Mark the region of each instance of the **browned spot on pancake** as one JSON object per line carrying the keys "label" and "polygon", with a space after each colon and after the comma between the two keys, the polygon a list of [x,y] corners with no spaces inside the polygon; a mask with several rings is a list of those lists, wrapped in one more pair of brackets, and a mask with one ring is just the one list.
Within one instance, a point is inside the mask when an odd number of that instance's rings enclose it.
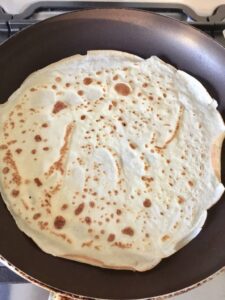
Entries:
{"label": "browned spot on pancake", "polygon": [[88,216],[86,216],[85,219],[86,224],[90,225],[92,221],[90,217]]}
{"label": "browned spot on pancake", "polygon": [[67,106],[64,102],[60,101],[57,101],[54,106],[52,112],[53,113],[55,114],[64,109],[68,107]]}
{"label": "browned spot on pancake", "polygon": [[147,208],[151,206],[151,202],[150,199],[145,199],[143,203],[144,207],[146,207]]}
{"label": "browned spot on pancake", "polygon": [[86,118],[86,116],[85,115],[81,115],[80,119],[83,120],[87,119]]}
{"label": "browned spot on pancake", "polygon": [[12,154],[10,150],[7,150],[7,151],[4,158],[3,157],[3,161],[9,166],[9,168],[13,170],[12,177],[13,182],[17,184],[18,185],[22,184],[21,183],[21,177],[19,173],[18,169],[14,160],[13,161],[13,157]]}
{"label": "browned spot on pancake", "polygon": [[79,206],[75,209],[74,213],[75,211],[75,215],[77,215],[81,214],[84,209],[85,205],[86,204],[83,203],[79,204]]}
{"label": "browned spot on pancake", "polygon": [[49,168],[48,175],[49,176],[55,171],[60,171],[60,172],[63,176],[64,172],[64,161],[66,154],[67,153],[69,149],[69,145],[72,133],[73,127],[74,127],[74,123],[73,122],[69,124],[68,123],[66,130],[66,132],[64,138],[64,144],[60,150],[60,156],[58,160],[54,162],[52,166]]}
{"label": "browned spot on pancake", "polygon": [[122,249],[131,248],[132,246],[132,244],[128,243],[116,242],[112,244],[114,245],[112,246],[115,246]]}
{"label": "browned spot on pancake", "polygon": [[137,145],[133,143],[131,143],[129,144],[132,149],[136,149],[137,147]]}
{"label": "browned spot on pancake", "polygon": [[95,207],[95,202],[91,201],[90,202],[89,204],[91,208]]}
{"label": "browned spot on pancake", "polygon": [[77,94],[81,96],[85,93],[84,92],[83,90],[80,90],[76,93],[79,93]]}
{"label": "browned spot on pancake", "polygon": [[123,96],[128,96],[130,94],[131,90],[130,90],[129,86],[124,83],[117,83],[114,87],[114,88],[118,94],[119,94]]}
{"label": "browned spot on pancake", "polygon": [[90,85],[93,81],[93,79],[89,77],[85,77],[87,78],[84,78],[83,83],[86,85]]}
{"label": "browned spot on pancake", "polygon": [[33,92],[38,90],[35,88],[31,88],[30,91]]}
{"label": "browned spot on pancake", "polygon": [[144,88],[148,87],[148,83],[143,83],[142,87]]}
{"label": "browned spot on pancake", "polygon": [[188,183],[191,188],[194,184],[190,179],[188,182]]}
{"label": "browned spot on pancake", "polygon": [[19,195],[19,191],[18,190],[14,190],[14,188],[11,193],[11,194],[13,197],[17,197]]}
{"label": "browned spot on pancake", "polygon": [[141,179],[145,182],[149,184],[150,183],[155,180],[154,179],[153,177],[146,176],[142,176]]}
{"label": "browned spot on pancake", "polygon": [[43,128],[47,128],[48,127],[48,123],[43,123],[42,126]]}
{"label": "browned spot on pancake", "polygon": [[55,89],[53,90],[57,89],[57,86],[56,85],[52,85],[52,89]]}
{"label": "browned spot on pancake", "polygon": [[117,75],[116,74],[113,78],[113,80],[118,80],[119,76]]}
{"label": "browned spot on pancake", "polygon": [[22,149],[18,148],[14,151],[19,154],[22,152]]}
{"label": "browned spot on pancake", "polygon": [[57,216],[54,221],[54,225],[56,229],[62,229],[64,226],[66,222],[64,217],[62,216]]}
{"label": "browned spot on pancake", "polygon": [[70,83],[66,83],[65,85],[66,87],[70,87],[72,85]]}
{"label": "browned spot on pancake", "polygon": [[33,219],[36,220],[40,218],[41,216],[41,214],[39,213],[37,213],[33,215]]}
{"label": "browned spot on pancake", "polygon": [[31,152],[32,154],[36,154],[36,149],[32,149]]}
{"label": "browned spot on pancake", "polygon": [[165,241],[169,239],[170,238],[169,235],[165,235],[162,237],[162,241]]}
{"label": "browned spot on pancake", "polygon": [[184,199],[182,196],[178,196],[178,203],[180,204],[184,203],[185,200]]}
{"label": "browned spot on pancake", "polygon": [[107,241],[110,242],[114,241],[115,239],[115,234],[109,234]]}
{"label": "browned spot on pancake", "polygon": [[61,210],[65,210],[69,207],[68,206],[67,204],[63,204],[61,208]]}
{"label": "browned spot on pancake", "polygon": [[26,210],[29,210],[29,207],[26,202],[22,199],[21,201],[23,205]]}
{"label": "browned spot on pancake", "polygon": [[61,80],[61,76],[60,78],[59,76],[55,78],[56,83],[57,82],[61,82],[62,78]]}
{"label": "browned spot on pancake", "polygon": [[42,141],[42,137],[39,135],[35,135],[34,139],[35,139],[36,142],[38,142]]}
{"label": "browned spot on pancake", "polygon": [[14,144],[18,141],[16,140],[12,140],[10,141],[6,144],[10,145]]}
{"label": "browned spot on pancake", "polygon": [[160,149],[165,149],[169,143],[173,140],[178,132],[180,126],[181,120],[181,118],[183,114],[184,109],[183,106],[180,106],[178,114],[178,116],[175,127],[172,133],[172,134],[169,139],[165,141],[164,145],[160,147],[158,146],[154,147]]}
{"label": "browned spot on pancake", "polygon": [[134,230],[130,227],[125,227],[122,231],[122,233],[126,235],[133,236],[134,234]]}
{"label": "browned spot on pancake", "polygon": [[41,230],[46,230],[47,226],[48,226],[48,222],[39,221],[38,224]]}
{"label": "browned spot on pancake", "polygon": [[40,179],[38,178],[34,178],[34,181],[38,187],[42,185],[42,183]]}
{"label": "browned spot on pancake", "polygon": [[3,144],[4,145],[0,145],[0,150],[5,150],[9,147],[7,145]]}
{"label": "browned spot on pancake", "polygon": [[82,247],[91,247],[91,246],[93,242],[93,240],[90,240],[90,241],[82,243]]}
{"label": "browned spot on pancake", "polygon": [[121,215],[122,213],[123,212],[119,209],[117,209],[116,212],[117,215]]}
{"label": "browned spot on pancake", "polygon": [[168,159],[166,161],[169,165],[171,161]]}
{"label": "browned spot on pancake", "polygon": [[153,96],[149,96],[148,99],[152,101],[154,99]]}
{"label": "browned spot on pancake", "polygon": [[8,167],[4,167],[2,170],[2,173],[5,174],[9,173],[9,169],[10,170]]}
{"label": "browned spot on pancake", "polygon": [[49,147],[44,147],[43,149],[44,151],[48,151],[49,149]]}
{"label": "browned spot on pancake", "polygon": [[[51,233],[52,234],[63,239],[65,241],[70,244],[72,244],[72,243],[71,239],[68,238],[66,234],[54,232],[55,231],[50,231]],[[46,228],[44,227],[48,225],[48,224],[46,221],[43,225],[46,225],[44,226],[43,227],[44,230]]]}

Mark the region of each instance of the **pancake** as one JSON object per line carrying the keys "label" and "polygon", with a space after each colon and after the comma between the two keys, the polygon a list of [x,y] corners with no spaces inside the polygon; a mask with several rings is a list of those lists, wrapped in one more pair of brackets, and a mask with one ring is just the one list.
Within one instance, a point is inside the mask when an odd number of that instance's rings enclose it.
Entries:
{"label": "pancake", "polygon": [[224,190],[220,177],[220,154],[225,131],[224,123],[217,109],[217,102],[213,100],[201,83],[190,75],[173,67],[154,56],[145,60],[134,55],[117,51],[90,51],[85,56],[75,55],[50,65],[30,75],[5,103],[0,106],[0,187],[3,200],[19,228],[27,235],[44,251],[52,255],[105,268],[145,271],[154,267],[164,258],[172,255],[198,235],[206,220],[208,209],[219,200]]}

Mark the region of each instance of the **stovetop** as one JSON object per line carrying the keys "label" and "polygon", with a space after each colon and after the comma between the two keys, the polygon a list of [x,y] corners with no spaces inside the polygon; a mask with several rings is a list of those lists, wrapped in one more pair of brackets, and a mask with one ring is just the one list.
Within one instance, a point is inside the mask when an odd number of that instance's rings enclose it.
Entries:
{"label": "stovetop", "polygon": [[[225,39],[224,35],[225,29],[225,5],[220,6],[214,10],[213,14],[207,17],[198,15],[188,6],[180,4],[166,4],[139,2],[62,2],[56,2],[53,1],[49,2],[42,2],[36,3],[30,6],[24,11],[18,14],[10,14],[4,11],[4,9],[0,6],[0,44],[9,38],[9,37],[23,29],[47,18],[71,11],[84,9],[95,8],[131,8],[154,12],[163,15],[171,17],[188,24],[205,32],[225,47]],[[24,283],[26,281],[12,272],[7,268],[0,264],[0,283],[10,284],[13,283]]]}
{"label": "stovetop", "polygon": [[207,33],[219,42],[225,47],[225,41],[223,33],[225,29],[225,5],[220,6],[214,10],[213,14],[207,17],[198,15],[188,6],[180,4],[162,3],[130,2],[76,2],[53,1],[49,2],[38,2],[28,7],[26,10],[19,14],[9,14],[5,12],[3,8],[0,7],[0,44],[17,32],[27,27],[45,19],[63,13],[76,10],[95,8],[123,8],[131,8],[154,12],[163,15],[168,16],[189,24]]}

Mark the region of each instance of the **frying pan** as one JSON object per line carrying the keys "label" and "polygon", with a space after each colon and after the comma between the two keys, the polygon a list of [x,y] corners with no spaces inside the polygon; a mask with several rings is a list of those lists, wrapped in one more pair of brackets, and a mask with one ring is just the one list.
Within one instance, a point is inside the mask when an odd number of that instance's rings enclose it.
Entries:
{"label": "frying pan", "polygon": [[[24,79],[32,72],[62,58],[79,53],[84,54],[91,49],[112,49],[130,52],[145,58],[156,55],[178,68],[192,74],[202,82],[214,98],[218,100],[220,113],[225,117],[225,49],[207,36],[189,26],[169,18],[138,10],[120,9],[95,9],[74,12],[58,16],[37,24],[25,30],[11,38],[0,47],[0,68],[1,72],[0,89],[0,98],[3,103],[14,90],[18,88]],[[139,299],[173,293],[201,281],[225,266],[225,195],[210,211],[206,224],[198,237],[174,255],[164,260],[153,270],[142,273],[127,271],[120,271],[103,269],[51,256],[41,251],[29,238],[19,231],[3,202],[0,200],[0,253],[5,262],[9,263],[12,268],[27,279],[53,291],[64,292],[65,295],[84,296],[88,298],[115,299]],[[223,147],[222,156],[222,179],[225,183],[225,161],[224,156],[225,150]]]}

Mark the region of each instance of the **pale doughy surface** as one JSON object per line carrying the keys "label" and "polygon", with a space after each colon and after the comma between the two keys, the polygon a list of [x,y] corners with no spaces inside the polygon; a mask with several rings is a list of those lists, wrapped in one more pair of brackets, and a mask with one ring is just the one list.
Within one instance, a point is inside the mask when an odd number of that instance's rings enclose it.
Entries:
{"label": "pale doughy surface", "polygon": [[143,271],[153,268],[161,259],[174,253],[195,237],[200,231],[206,219],[207,211],[222,195],[224,188],[220,181],[220,150],[225,130],[223,121],[216,108],[217,104],[210,96],[200,82],[184,72],[178,70],[155,57],[144,60],[136,56],[116,51],[91,51],[85,56],[77,55],[60,61],[30,75],[21,86],[0,109],[0,154],[1,170],[0,174],[1,192],[4,200],[19,228],[32,238],[41,249],[50,254],[103,267]]}

